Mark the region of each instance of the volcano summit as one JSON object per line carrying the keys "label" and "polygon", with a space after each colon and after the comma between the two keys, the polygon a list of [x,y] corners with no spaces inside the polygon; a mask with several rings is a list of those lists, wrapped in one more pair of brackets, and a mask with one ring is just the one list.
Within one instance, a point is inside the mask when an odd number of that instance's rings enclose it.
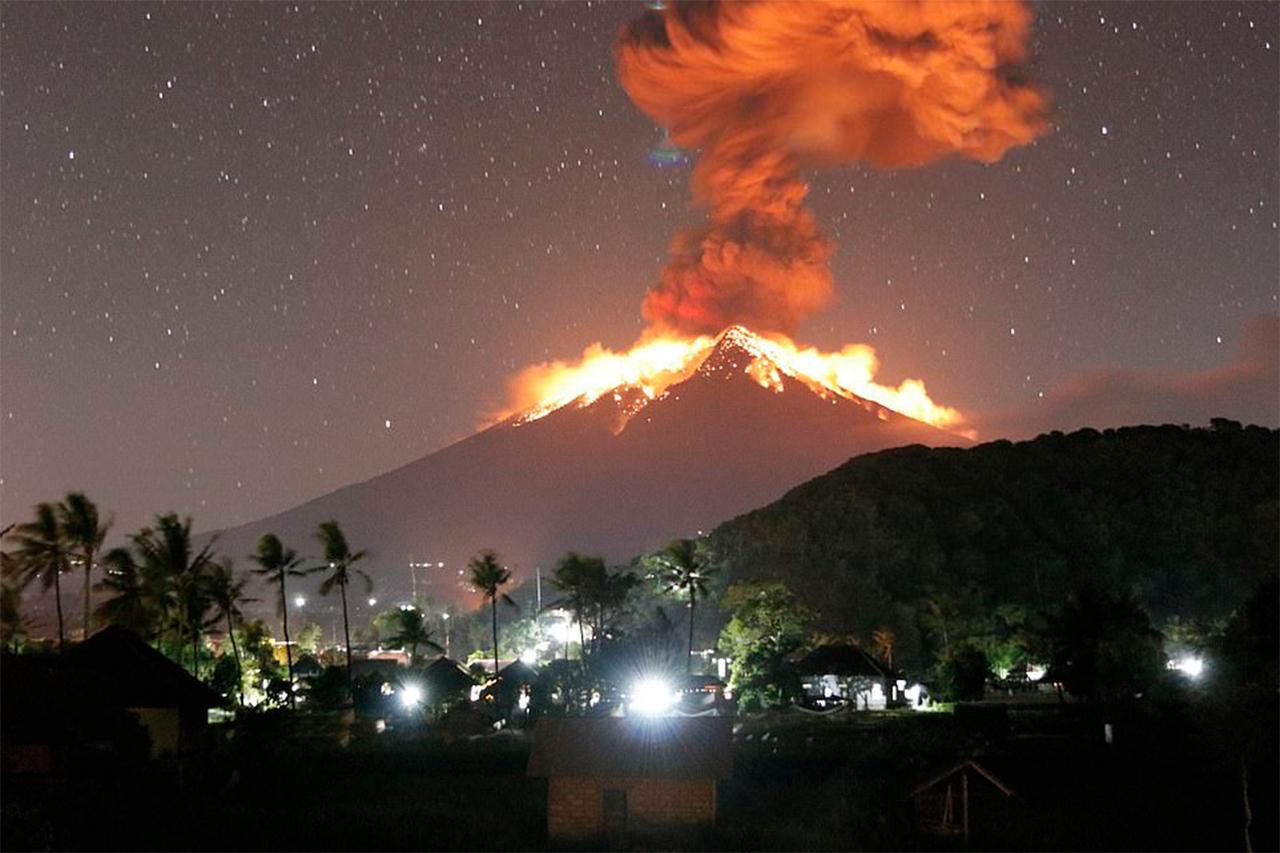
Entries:
{"label": "volcano summit", "polygon": [[432,597],[456,600],[463,597],[459,575],[468,557],[483,546],[497,550],[522,580],[571,549],[622,560],[658,546],[671,537],[691,535],[778,497],[786,490],[861,453],[908,444],[963,445],[967,439],[906,416],[803,369],[804,363],[777,343],[735,325],[657,373],[650,371],[630,382],[554,400],[517,413],[476,434],[390,472],[331,493],[284,512],[222,532],[217,550],[235,556],[251,553],[258,536],[271,531],[304,553],[312,549],[317,524],[337,518],[354,546],[370,550],[370,567],[384,599],[409,595],[409,562],[443,562],[425,588]]}

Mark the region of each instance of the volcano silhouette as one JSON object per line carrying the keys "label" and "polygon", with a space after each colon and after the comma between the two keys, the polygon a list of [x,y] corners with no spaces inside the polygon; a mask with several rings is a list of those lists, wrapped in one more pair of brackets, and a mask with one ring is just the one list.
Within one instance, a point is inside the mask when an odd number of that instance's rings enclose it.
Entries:
{"label": "volcano silhouette", "polygon": [[479,548],[494,548],[522,582],[540,565],[545,575],[567,549],[600,554],[611,560],[625,560],[677,537],[690,537],[736,515],[772,501],[791,488],[861,453],[909,444],[966,445],[965,439],[896,413],[870,401],[833,394],[770,360],[759,338],[741,327],[731,327],[719,335],[689,376],[650,400],[640,388],[621,386],[590,401],[579,399],[535,419],[520,414],[383,475],[343,488],[289,510],[219,533],[216,551],[238,557],[252,553],[259,535],[271,531],[302,554],[317,554],[314,532],[320,521],[338,519],[353,547],[370,551],[364,566],[375,579],[383,604],[410,595],[410,562],[431,562],[431,569],[418,569],[418,590],[441,602],[466,599],[461,570]]}

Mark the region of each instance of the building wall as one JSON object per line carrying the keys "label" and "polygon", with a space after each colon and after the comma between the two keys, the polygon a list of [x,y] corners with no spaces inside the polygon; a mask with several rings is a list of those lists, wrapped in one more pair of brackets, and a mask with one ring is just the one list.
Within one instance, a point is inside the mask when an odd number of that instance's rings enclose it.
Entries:
{"label": "building wall", "polygon": [[627,791],[626,830],[629,834],[714,823],[716,813],[716,784],[714,779],[677,779],[552,777],[548,785],[548,833],[552,838],[591,837],[604,833],[604,792],[610,789]]}

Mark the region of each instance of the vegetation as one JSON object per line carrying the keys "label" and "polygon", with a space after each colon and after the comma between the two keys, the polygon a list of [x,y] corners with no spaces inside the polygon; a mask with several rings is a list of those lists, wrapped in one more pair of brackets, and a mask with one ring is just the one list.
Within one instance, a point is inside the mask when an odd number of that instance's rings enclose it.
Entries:
{"label": "vegetation", "polygon": [[510,570],[500,564],[496,554],[490,550],[482,550],[471,559],[468,564],[470,584],[483,593],[484,598],[489,602],[491,611],[494,671],[495,677],[498,670],[498,648],[497,603],[498,599],[515,608],[515,602],[505,593],[501,592],[501,588],[509,583],[511,576]]}
{"label": "vegetation", "polygon": [[657,572],[659,578],[668,591],[682,591],[688,594],[689,622],[687,670],[691,671],[692,665],[696,606],[700,595],[705,598],[708,594],[708,581],[715,571],[709,560],[705,540],[676,539],[671,541],[664,549],[648,559],[648,565]]}
{"label": "vegetation", "polygon": [[732,616],[720,637],[719,649],[733,658],[734,664],[729,686],[742,710],[780,707],[793,701],[800,696],[800,677],[791,660],[806,644],[811,613],[796,598],[781,580],[740,582],[727,588],[721,607]]}
{"label": "vegetation", "polygon": [[351,668],[351,645],[347,588],[353,574],[364,579],[367,593],[372,591],[373,583],[369,575],[353,566],[367,556],[364,551],[352,551],[336,520],[320,524],[316,535],[322,546],[324,563],[312,571],[322,572],[328,570],[329,574],[320,585],[319,593],[327,597],[336,587],[340,594],[342,604],[348,695],[354,696]]}
{"label": "vegetation", "polygon": [[417,665],[419,648],[424,647],[438,653],[443,653],[445,649],[434,641],[434,632],[428,627],[426,611],[414,605],[404,605],[388,613],[386,621],[391,632],[382,639],[389,646],[407,649],[409,654],[409,663],[411,667]]}
{"label": "vegetation", "polygon": [[235,665],[237,693],[241,707],[245,705],[243,681],[244,673],[236,637],[236,624],[244,619],[239,606],[252,600],[244,594],[245,579],[235,577],[232,560],[224,558],[210,567],[207,580],[207,590],[210,603],[214,610],[214,620],[221,619],[226,621],[226,637],[231,645]]}
{"label": "vegetation", "polygon": [[83,630],[82,637],[87,638],[91,632],[91,575],[96,564],[94,559],[102,547],[111,525],[110,521],[102,522],[96,505],[80,492],[70,492],[58,508],[61,529],[68,548],[81,565],[84,573],[83,586]]}
{"label": "vegetation", "polygon": [[281,618],[285,649],[290,707],[296,707],[295,689],[296,685],[293,668],[293,659],[289,633],[286,582],[288,577],[301,577],[307,573],[299,568],[303,561],[293,549],[286,548],[277,536],[268,532],[260,537],[255,554],[251,557],[259,566],[253,571],[278,588],[277,615]]}
{"label": "vegetation", "polygon": [[1027,661],[1031,619],[1061,602],[1083,582],[1133,595],[1133,601],[1160,622],[1174,616],[1210,622],[1228,615],[1261,579],[1277,572],[1280,556],[1275,544],[1280,537],[1280,432],[1217,420],[1207,429],[1166,426],[1053,433],[1021,443],[998,441],[968,449],[908,447],[860,457],[789,492],[776,503],[723,524],[709,538],[714,561],[730,580],[784,577],[815,611],[822,628],[862,636],[884,627],[895,633],[895,659],[912,668],[935,666],[971,646],[982,650],[996,671]]}
{"label": "vegetation", "polygon": [[13,553],[19,575],[24,587],[38,580],[43,590],[54,588],[58,631],[58,647],[61,652],[65,646],[65,634],[61,594],[60,576],[67,570],[69,562],[69,552],[59,524],[56,506],[49,503],[40,503],[35,508],[35,520],[17,526],[9,535],[16,548]]}

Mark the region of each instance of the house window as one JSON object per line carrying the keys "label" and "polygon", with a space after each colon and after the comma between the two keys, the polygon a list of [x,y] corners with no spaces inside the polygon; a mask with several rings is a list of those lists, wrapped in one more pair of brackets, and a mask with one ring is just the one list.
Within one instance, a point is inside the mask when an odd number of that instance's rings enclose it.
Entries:
{"label": "house window", "polygon": [[606,831],[619,831],[625,829],[627,814],[627,792],[622,789],[605,789],[603,793],[603,809],[604,827]]}

